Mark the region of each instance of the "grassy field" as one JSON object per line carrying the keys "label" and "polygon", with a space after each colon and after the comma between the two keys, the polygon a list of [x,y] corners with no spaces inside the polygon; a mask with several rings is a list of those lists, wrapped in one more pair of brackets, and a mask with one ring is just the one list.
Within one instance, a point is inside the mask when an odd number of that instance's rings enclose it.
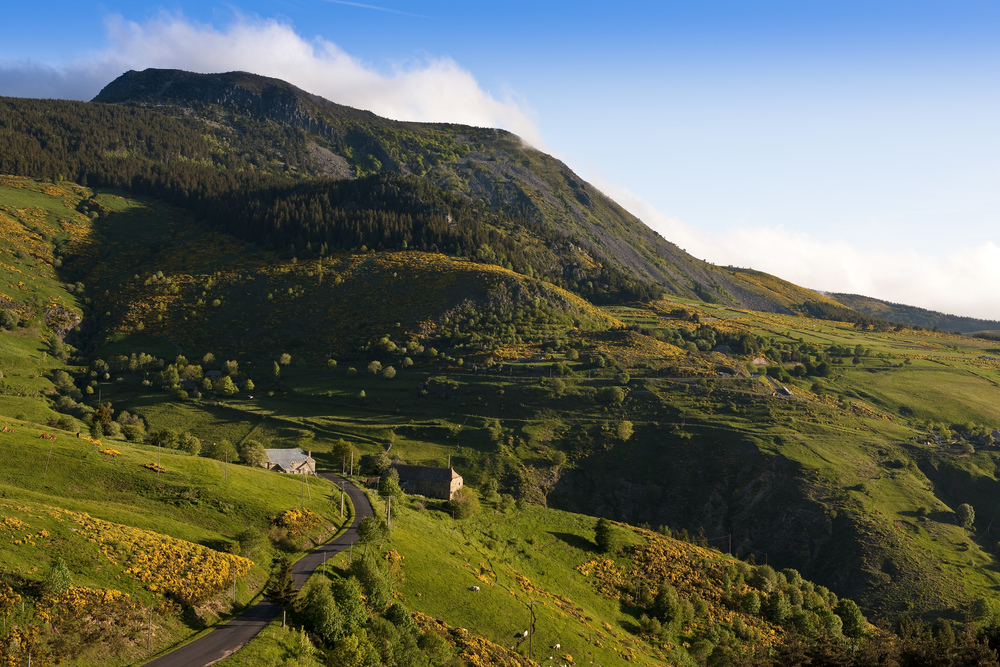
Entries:
{"label": "grassy field", "polygon": [[[995,341],[910,329],[880,331],[791,315],[759,313],[680,299],[602,309],[503,269],[428,253],[346,253],[308,262],[279,258],[203,228],[187,216],[153,201],[72,187],[6,179],[0,185],[2,306],[24,317],[0,333],[0,421],[0,450],[13,464],[0,469],[0,492],[9,517],[30,526],[0,545],[12,581],[41,582],[54,555],[63,554],[82,585],[123,589],[147,603],[157,597],[101,560],[104,553],[47,514],[52,507],[225,552],[247,526],[265,534],[278,512],[303,504],[338,526],[335,491],[256,470],[103,435],[101,447],[86,439],[98,402],[140,417],[144,431],[190,433],[207,447],[223,440],[308,449],[327,470],[344,465],[330,454],[345,440],[356,448],[364,469],[378,451],[405,462],[454,467],[471,487],[522,499],[521,509],[494,507],[454,527],[440,509],[403,508],[392,544],[408,561],[396,593],[411,608],[504,645],[518,628],[537,585],[547,606],[537,639],[609,660],[635,649],[653,661],[668,661],[671,650],[640,640],[634,610],[598,593],[577,568],[592,558],[593,515],[696,535],[743,556],[796,570],[884,619],[902,612],[961,620],[971,603],[998,591],[995,521],[1000,451],[992,439],[1000,388],[1000,354]],[[263,585],[260,557],[236,593],[243,602]],[[234,384],[231,396],[203,380],[210,371],[223,372]],[[162,641],[171,641],[192,630],[174,614]],[[971,530],[958,525],[956,511],[966,503],[977,513]],[[127,368],[132,353],[150,355],[144,367]],[[165,387],[165,370],[192,380]],[[224,607],[204,611],[201,624],[228,612]],[[289,656],[296,638],[275,637]],[[552,601],[564,594],[579,615]],[[65,325],[87,315],[78,334]],[[471,599],[470,585],[487,584]]]}

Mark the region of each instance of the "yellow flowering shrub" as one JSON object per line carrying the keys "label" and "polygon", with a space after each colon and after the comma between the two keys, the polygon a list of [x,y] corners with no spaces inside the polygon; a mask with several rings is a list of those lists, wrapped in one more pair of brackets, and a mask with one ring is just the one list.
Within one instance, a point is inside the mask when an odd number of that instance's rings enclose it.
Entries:
{"label": "yellow flowering shrub", "polygon": [[29,528],[29,525],[23,521],[15,517],[3,517],[0,523],[0,529],[15,530],[23,530]]}
{"label": "yellow flowering shrub", "polygon": [[32,667],[48,667],[55,663],[51,658],[51,653],[41,637],[42,629],[38,626],[22,626],[14,625],[6,633],[0,636],[0,667],[22,667],[27,664],[27,654],[32,654]]}
{"label": "yellow flowering shrub", "polygon": [[98,453],[104,454],[110,456],[118,456],[122,453],[120,451],[110,448],[106,448],[104,449],[100,449]]}
{"label": "yellow flowering shrub", "polygon": [[7,615],[16,607],[21,604],[22,598],[19,594],[15,593],[12,587],[5,582],[0,581],[0,614]]}
{"label": "yellow flowering shrub", "polygon": [[300,535],[305,533],[319,525],[322,519],[310,509],[305,508],[303,509],[288,509],[272,519],[273,524],[288,531],[290,535]]}
{"label": "yellow flowering shrub", "polygon": [[49,624],[55,637],[52,645],[56,650],[57,658],[70,657],[84,647],[99,644],[105,648],[136,641],[143,633],[145,616],[142,604],[127,594],[114,589],[94,589],[74,586],[54,599],[44,599],[37,610],[38,617]]}
{"label": "yellow flowering shrub", "polygon": [[86,532],[87,537],[98,544],[104,554],[112,563],[125,566],[126,573],[147,585],[148,590],[161,593],[186,604],[194,604],[209,598],[231,586],[233,581],[249,572],[253,564],[251,560],[235,555],[221,552],[193,543],[149,531],[99,520],[84,514],[75,514],[75,520]]}

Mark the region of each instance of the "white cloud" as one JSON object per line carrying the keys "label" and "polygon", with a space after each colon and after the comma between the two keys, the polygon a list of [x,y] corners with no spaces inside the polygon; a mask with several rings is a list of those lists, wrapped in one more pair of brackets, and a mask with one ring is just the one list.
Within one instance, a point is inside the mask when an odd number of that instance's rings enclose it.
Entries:
{"label": "white cloud", "polygon": [[472,75],[447,57],[429,59],[420,63],[393,67],[390,72],[381,72],[348,54],[334,43],[322,38],[306,39],[291,26],[273,19],[238,17],[223,29],[195,23],[179,15],[165,14],[141,24],[116,15],[106,20],[109,48],[58,68],[25,62],[0,63],[0,95],[86,99],[93,97],[102,87],[128,69],[173,68],[205,73],[241,70],[286,80],[309,92],[346,105],[367,110],[394,119],[433,122],[451,122],[508,129],[535,146],[542,146],[541,135],[530,112],[508,94],[499,100],[483,90]]}
{"label": "white cloud", "polygon": [[1000,246],[991,241],[975,246],[934,254],[906,248],[904,236],[888,251],[843,241],[831,243],[819,240],[807,234],[778,227],[738,228],[722,235],[706,234],[677,219],[663,214],[642,198],[623,188],[602,184],[602,190],[661,234],[696,257],[716,264],[749,267],[766,272],[804,287],[831,292],[853,293],[957,315],[1000,320],[1000,301],[995,293],[1000,281]]}

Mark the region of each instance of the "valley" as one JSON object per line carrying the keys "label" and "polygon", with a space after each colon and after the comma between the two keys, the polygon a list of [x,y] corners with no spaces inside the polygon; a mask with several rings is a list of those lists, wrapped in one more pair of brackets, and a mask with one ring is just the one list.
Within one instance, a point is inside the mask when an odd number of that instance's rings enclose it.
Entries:
{"label": "valley", "polygon": [[[280,579],[281,556],[292,562],[351,524],[337,487],[320,478],[285,476],[252,465],[259,449],[298,447],[312,454],[321,470],[353,475],[381,516],[391,495],[391,523],[335,559],[287,606],[292,630],[277,622],[224,664],[400,664],[771,664],[796,646],[860,656],[951,640],[988,665],[1000,615],[996,507],[999,455],[1000,348],[995,340],[888,321],[759,272],[706,265],[665,251],[670,243],[628,227],[640,224],[549,158],[493,131],[384,122],[263,80],[289,103],[228,108],[212,100],[231,80],[194,81],[159,73],[198,90],[195,114],[175,115],[177,99],[115,98],[116,104],[3,101],[0,130],[24,148],[0,160],[0,412],[5,464],[0,475],[0,651],[13,665],[34,646],[35,664],[140,664],[239,612]],[[470,491],[455,502],[401,495],[377,482],[390,461],[455,468]],[[154,142],[74,152],[51,118],[87,118],[89,114],[122,127],[154,127],[177,144],[165,147]],[[321,146],[342,158],[352,180],[316,173],[307,145]],[[33,106],[34,131],[9,121]],[[275,124],[294,101],[301,124]],[[79,125],[91,148],[112,141]],[[154,573],[171,557],[188,569]],[[499,174],[520,193],[493,190]],[[40,136],[62,148],[31,149]],[[313,516],[303,528],[288,517]]]}

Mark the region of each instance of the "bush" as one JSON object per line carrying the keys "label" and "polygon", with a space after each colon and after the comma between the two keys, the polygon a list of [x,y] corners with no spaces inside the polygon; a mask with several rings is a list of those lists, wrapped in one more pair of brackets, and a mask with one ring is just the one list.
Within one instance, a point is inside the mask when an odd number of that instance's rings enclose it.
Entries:
{"label": "bush", "polygon": [[202,447],[201,455],[210,458],[226,462],[235,462],[238,458],[237,452],[233,444],[226,438]]}
{"label": "bush", "polygon": [[147,433],[141,424],[126,424],[121,427],[123,434],[128,441],[137,443],[144,442]]}
{"label": "bush", "polygon": [[391,461],[387,453],[383,451],[368,456],[366,460],[366,467],[370,474],[377,475],[382,475],[391,466]]}
{"label": "bush", "polygon": [[170,449],[176,449],[178,445],[178,434],[174,431],[170,429],[162,429],[152,433],[150,439],[150,444],[154,446]]}
{"label": "bush", "polygon": [[787,597],[780,591],[769,595],[762,606],[765,617],[772,622],[778,624],[783,624],[789,617],[791,613],[791,606]]}
{"label": "bush", "polygon": [[265,449],[262,444],[254,440],[247,440],[241,444],[239,452],[239,458],[245,464],[254,467],[263,467],[267,465],[268,459]]}
{"label": "bush", "polygon": [[449,510],[453,511],[453,516],[457,519],[464,519],[472,516],[476,514],[480,511],[480,504],[478,496],[473,489],[464,486],[454,493],[448,504]]}
{"label": "bush", "polygon": [[190,433],[187,432],[178,437],[178,449],[192,455],[196,456],[200,454],[202,446],[201,441],[196,437]]}
{"label": "bush", "polygon": [[614,554],[624,545],[624,539],[619,528],[604,518],[599,518],[595,525],[595,543],[599,551],[606,554]]}
{"label": "bush", "polygon": [[605,387],[600,389],[597,394],[597,397],[600,402],[606,404],[620,404],[624,401],[625,393],[621,387],[615,386],[613,387]]}
{"label": "bush", "polygon": [[399,485],[399,475],[397,470],[390,467],[383,475],[379,483],[378,490],[380,496],[384,496],[401,497],[403,493]]}
{"label": "bush", "polygon": [[967,503],[959,505],[956,512],[956,517],[957,523],[967,530],[972,530],[974,525],[975,517],[975,513],[973,507]]}
{"label": "bush", "polygon": [[10,310],[0,311],[0,327],[9,330],[14,329],[20,323],[20,318],[17,312]]}
{"label": "bush", "polygon": [[653,611],[657,619],[664,624],[672,624],[681,620],[682,613],[681,606],[677,591],[674,586],[668,583],[663,583],[657,593],[653,606]]}
{"label": "bush", "polygon": [[743,612],[749,615],[755,616],[760,612],[761,604],[760,597],[755,590],[748,590],[741,598],[740,605]]}
{"label": "bush", "polygon": [[50,571],[47,576],[44,585],[44,592],[51,597],[56,597],[63,593],[67,592],[72,587],[72,576],[64,560],[60,556],[52,563]]}

